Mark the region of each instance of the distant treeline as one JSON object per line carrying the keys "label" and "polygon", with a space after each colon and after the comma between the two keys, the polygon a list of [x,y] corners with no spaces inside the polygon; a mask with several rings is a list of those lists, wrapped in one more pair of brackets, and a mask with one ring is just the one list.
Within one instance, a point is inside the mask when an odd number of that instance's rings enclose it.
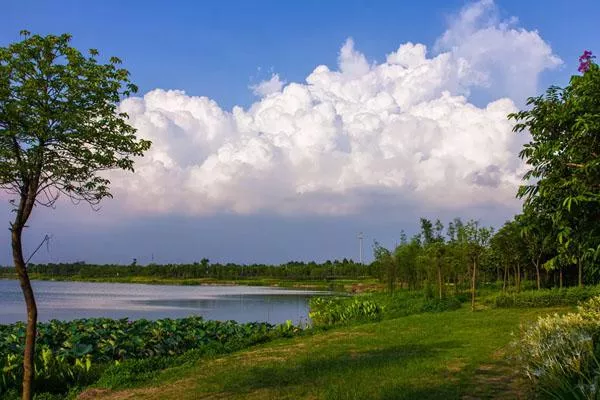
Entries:
{"label": "distant treeline", "polygon": [[[251,279],[268,278],[294,280],[308,280],[353,279],[378,277],[378,273],[368,265],[360,264],[348,259],[329,261],[323,263],[294,261],[279,265],[254,264],[250,265],[210,263],[206,258],[201,261],[190,264],[150,264],[145,266],[133,264],[129,265],[96,265],[83,262],[52,264],[30,264],[28,268],[29,272],[49,276],[62,277],[105,278],[142,276],[160,278],[192,279],[197,278],[228,279]],[[9,268],[4,272],[11,273],[13,269]]]}

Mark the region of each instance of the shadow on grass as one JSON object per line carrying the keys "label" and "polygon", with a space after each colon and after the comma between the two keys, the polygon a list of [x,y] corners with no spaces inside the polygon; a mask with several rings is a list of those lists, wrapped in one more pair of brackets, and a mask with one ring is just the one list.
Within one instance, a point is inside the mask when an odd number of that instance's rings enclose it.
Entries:
{"label": "shadow on grass", "polygon": [[[440,365],[431,362],[445,351],[461,346],[461,342],[453,341],[435,342],[430,345],[416,344],[399,345],[371,351],[348,351],[341,354],[329,354],[325,347],[320,353],[313,353],[287,361],[265,361],[263,365],[246,368],[236,374],[226,378],[223,389],[227,392],[241,393],[264,389],[272,389],[285,392],[288,386],[305,387],[309,390],[316,390],[327,398],[337,399],[370,398],[395,399],[410,398],[424,399],[433,398],[447,398],[447,394],[456,392],[460,383],[456,382],[456,387],[446,387],[453,383],[446,381],[439,387],[425,383],[426,388],[413,388],[402,384],[389,386],[389,380],[382,388],[378,384],[378,378],[385,374],[388,367],[398,367],[420,360],[428,360],[434,368]],[[362,381],[371,373],[373,378],[367,388]],[[352,379],[360,375],[361,379]]]}

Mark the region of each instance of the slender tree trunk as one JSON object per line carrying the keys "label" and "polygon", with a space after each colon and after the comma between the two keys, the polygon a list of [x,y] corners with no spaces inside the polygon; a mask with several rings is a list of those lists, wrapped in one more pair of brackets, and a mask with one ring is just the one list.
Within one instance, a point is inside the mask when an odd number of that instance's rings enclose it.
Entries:
{"label": "slender tree trunk", "polygon": [[503,291],[506,291],[508,276],[508,267],[505,267],[504,270],[503,287]]}
{"label": "slender tree trunk", "polygon": [[23,227],[18,224],[13,225],[11,235],[13,259],[24,297],[27,311],[27,316],[26,337],[24,353],[23,365],[22,400],[31,400],[33,396],[34,362],[37,315],[37,308],[35,299],[23,256],[21,239]]}
{"label": "slender tree trunk", "polygon": [[516,280],[517,288],[517,292],[520,292],[521,288],[521,278],[520,263],[517,263],[516,273],[516,277],[517,281]]}
{"label": "slender tree trunk", "polygon": [[536,270],[537,285],[537,289],[540,290],[541,288],[540,271],[539,267],[540,261],[540,257],[538,257],[536,261],[534,263]]}
{"label": "slender tree trunk", "polygon": [[25,180],[21,189],[19,204],[16,210],[15,221],[10,225],[11,235],[11,240],[13,260],[25,301],[27,313],[27,319],[23,365],[22,400],[31,400],[33,397],[35,368],[34,370],[35,345],[37,317],[37,306],[23,254],[22,245],[22,234],[34,206],[39,183],[39,170],[32,180]]}
{"label": "slender tree trunk", "polygon": [[471,289],[472,287],[472,299],[471,303],[472,311],[474,311],[475,305],[475,292],[476,284],[475,286],[476,280],[476,262],[474,259],[473,263],[472,280]]}
{"label": "slender tree trunk", "polygon": [[583,286],[582,277],[583,273],[582,266],[581,258],[578,258],[578,286],[581,287]]}
{"label": "slender tree trunk", "polygon": [[439,295],[439,299],[441,300],[443,296],[443,289],[442,272],[441,267],[438,262],[438,269],[437,267],[438,277]]}
{"label": "slender tree trunk", "polygon": [[559,269],[559,288],[562,289],[563,287],[563,271],[561,266]]}

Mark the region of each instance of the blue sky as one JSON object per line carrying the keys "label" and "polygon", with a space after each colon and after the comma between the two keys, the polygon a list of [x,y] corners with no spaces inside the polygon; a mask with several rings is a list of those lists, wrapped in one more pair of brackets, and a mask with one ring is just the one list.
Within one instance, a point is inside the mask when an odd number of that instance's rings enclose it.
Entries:
{"label": "blue sky", "polygon": [[[429,1],[409,2],[387,1],[232,1],[204,2],[100,1],[7,1],[0,16],[0,47],[19,39],[18,30],[25,29],[38,34],[71,32],[76,48],[98,48],[102,54],[120,56],[140,89],[139,95],[155,94],[127,107],[142,127],[153,119],[149,110],[155,106],[176,129],[138,131],[153,138],[157,150],[147,160],[168,168],[161,182],[154,171],[141,184],[162,188],[185,172],[198,167],[180,182],[190,188],[184,199],[177,199],[174,188],[139,198],[127,191],[128,184],[118,184],[116,195],[100,214],[64,203],[55,210],[36,209],[26,240],[30,249],[47,233],[54,235],[50,253],[42,251],[36,261],[129,262],[133,256],[145,262],[152,256],[159,262],[185,262],[207,257],[218,262],[283,262],[293,259],[357,258],[357,232],[365,231],[367,255],[373,238],[391,247],[402,229],[414,232],[419,216],[479,218],[485,223],[499,224],[519,210],[512,201],[486,202],[482,194],[462,181],[499,180],[492,186],[500,191],[493,198],[504,198],[519,171],[514,160],[491,153],[488,164],[471,148],[473,156],[463,166],[460,146],[475,146],[467,135],[454,140],[443,121],[430,132],[441,135],[446,144],[423,159],[444,153],[433,165],[398,167],[418,146],[388,147],[391,137],[405,142],[421,133],[406,126],[399,128],[379,114],[382,123],[356,128],[351,122],[358,118],[348,103],[338,103],[336,75],[305,83],[317,65],[325,65],[332,71],[343,70],[344,94],[359,86],[358,96],[371,90],[365,81],[378,80],[372,99],[389,89],[400,114],[412,107],[411,118],[424,116],[418,109],[441,105],[444,90],[467,98],[467,103],[484,111],[488,102],[506,97],[519,107],[523,102],[522,94],[535,95],[551,84],[565,84],[577,68],[577,58],[584,48],[600,52],[599,2],[590,0],[574,3],[563,1]],[[386,63],[386,56],[408,42],[425,44],[428,60],[447,51],[454,60],[463,59],[485,83],[449,78],[412,103],[401,103],[405,98],[414,98],[421,84],[402,95],[401,88],[414,81],[391,81],[386,72],[366,71],[361,56],[370,66]],[[283,93],[296,82],[312,96],[311,104],[331,104],[341,125],[337,145],[349,137],[351,150],[338,165],[327,165],[328,151],[338,151],[324,145],[330,126],[312,126],[318,138],[307,144],[310,134],[301,129],[293,134],[275,123],[291,116],[276,115],[272,122],[264,122],[264,116],[286,107],[302,107],[294,93]],[[196,95],[215,101],[219,108],[204,104],[195,109],[193,129],[182,128],[174,103],[193,102]],[[450,187],[448,204],[425,200],[438,196],[435,172],[441,168],[463,177]],[[473,132],[489,126],[490,132],[506,132],[506,126],[494,116],[474,117]],[[209,108],[223,119],[214,132],[228,137],[216,142],[205,114]],[[273,90],[258,96],[249,87],[271,79],[272,74],[279,74]],[[494,47],[484,40],[466,40],[491,29],[502,33]],[[466,11],[477,9],[478,4],[487,10],[481,20],[471,26]],[[184,132],[190,141],[189,153],[171,149]],[[252,147],[247,132],[264,133],[269,141]],[[359,135],[373,135],[380,147],[374,154]],[[305,135],[289,147],[280,145],[283,135]],[[370,156],[394,153],[387,165],[375,163]],[[204,181],[228,173],[233,174],[200,191]],[[156,89],[186,91],[175,99]],[[506,151],[519,149],[510,139],[502,139]],[[510,51],[531,39],[532,50]],[[0,252],[0,264],[10,263],[9,250]],[[447,63],[440,67],[459,73],[458,63]],[[236,104],[244,109],[244,116],[230,114]],[[319,165],[311,174],[305,173],[309,165]],[[453,33],[446,42],[440,39],[445,32]],[[501,48],[501,59],[489,61]],[[531,65],[511,73],[512,66]],[[395,175],[389,178],[386,167],[394,169]],[[254,171],[249,178],[240,177],[248,170]],[[11,217],[6,206],[0,216]],[[161,206],[138,206],[153,201]],[[308,150],[300,152],[297,147],[306,144]],[[262,115],[251,108],[270,111]],[[7,231],[0,238],[8,244]],[[313,88],[328,85],[324,92]],[[346,47],[348,37],[355,43]]]}
{"label": "blue sky", "polygon": [[[98,48],[106,55],[116,55],[122,58],[139,86],[142,93],[155,88],[184,89],[188,94],[208,96],[227,109],[237,104],[249,105],[254,99],[247,85],[269,77],[271,68],[288,81],[301,81],[318,64],[335,65],[339,46],[351,36],[369,59],[381,60],[401,43],[411,41],[431,45],[444,29],[447,19],[468,2],[461,0],[425,0],[416,2],[398,1],[226,1],[181,1],[170,4],[158,1],[120,1],[110,0],[97,2],[65,1],[8,1],[0,18],[0,44],[5,45],[20,38],[18,33],[22,28],[40,34],[68,32],[74,35],[74,44],[80,48]],[[599,48],[599,29],[595,17],[600,14],[600,4],[593,0],[584,0],[574,3],[561,0],[497,0],[500,11],[503,16],[516,16],[524,27],[537,30],[566,63],[566,69],[546,74],[543,87],[567,80],[582,50]]]}

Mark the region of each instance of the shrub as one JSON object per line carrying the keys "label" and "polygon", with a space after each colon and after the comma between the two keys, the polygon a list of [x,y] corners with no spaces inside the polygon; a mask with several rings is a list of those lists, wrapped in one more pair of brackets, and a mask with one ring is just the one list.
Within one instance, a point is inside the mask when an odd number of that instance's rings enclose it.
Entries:
{"label": "shrub", "polygon": [[448,298],[429,300],[424,303],[421,308],[421,312],[440,312],[453,310],[461,308],[461,302],[458,298],[454,297],[448,297]]}
{"label": "shrub", "polygon": [[600,395],[600,363],[598,357],[600,353],[600,296],[589,300],[578,307],[578,312],[544,317],[540,317],[536,323],[522,331],[521,337],[518,343],[519,357],[524,369],[524,373],[534,382],[536,387],[541,393],[553,398],[597,399]]}
{"label": "shrub", "polygon": [[379,320],[382,317],[383,307],[370,300],[361,299],[360,297],[350,299],[346,298],[332,298],[316,297],[311,299],[309,304],[310,308],[309,316],[315,327],[323,327],[346,324],[354,322]]}
{"label": "shrub", "polygon": [[587,300],[594,296],[600,295],[600,287],[596,286],[591,286],[587,287],[576,287],[564,289],[548,289],[524,291],[519,293],[501,293],[495,296],[491,297],[491,302],[494,306],[502,308],[516,307],[520,308],[543,307],[547,307],[571,305],[576,305],[580,302]]}

